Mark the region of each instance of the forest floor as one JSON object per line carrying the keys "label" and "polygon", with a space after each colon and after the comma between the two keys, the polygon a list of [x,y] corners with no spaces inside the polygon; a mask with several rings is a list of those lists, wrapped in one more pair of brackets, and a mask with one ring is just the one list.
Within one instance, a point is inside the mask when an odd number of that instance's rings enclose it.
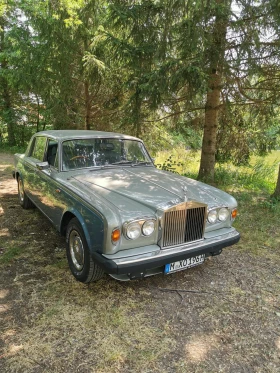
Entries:
{"label": "forest floor", "polygon": [[280,373],[280,235],[279,212],[262,202],[263,197],[253,194],[237,192],[234,196],[240,200],[240,216],[235,223],[242,236],[238,244],[224,250],[222,254],[206,261],[203,265],[167,276],[154,276],[140,281],[118,282],[108,276],[96,283],[85,285],[77,282],[70,273],[67,265],[64,240],[37,209],[24,210],[18,205],[16,181],[12,177],[12,156],[1,152],[0,157],[0,373],[7,373],[73,373],[117,373],[175,372],[182,373],[255,373]]}

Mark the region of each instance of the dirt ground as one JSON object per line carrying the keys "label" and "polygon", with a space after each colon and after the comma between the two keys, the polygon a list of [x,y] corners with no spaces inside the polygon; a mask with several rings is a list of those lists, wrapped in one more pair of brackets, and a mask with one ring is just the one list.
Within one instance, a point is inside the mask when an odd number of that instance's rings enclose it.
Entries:
{"label": "dirt ground", "polygon": [[[13,159],[10,155],[0,153],[0,373],[91,372],[118,372],[127,373],[132,372],[249,373],[280,373],[280,226],[272,227],[275,247],[269,251],[266,242],[254,243],[261,249],[256,253],[246,248],[246,239],[233,247],[224,250],[222,254],[192,269],[167,276],[154,276],[141,281],[127,282],[117,282],[108,276],[96,283],[85,285],[76,282],[68,269],[64,249],[64,241],[37,209],[23,210],[17,202],[17,185],[11,175]],[[248,225],[254,230],[254,222],[247,221]]]}

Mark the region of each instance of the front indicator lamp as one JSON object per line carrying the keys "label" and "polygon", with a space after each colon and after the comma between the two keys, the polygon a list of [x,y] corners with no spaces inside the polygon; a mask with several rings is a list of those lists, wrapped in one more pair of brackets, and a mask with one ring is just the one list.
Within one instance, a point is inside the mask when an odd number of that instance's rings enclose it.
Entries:
{"label": "front indicator lamp", "polygon": [[121,232],[119,228],[117,228],[113,230],[111,236],[112,243],[115,244],[118,242],[121,236]]}
{"label": "front indicator lamp", "polygon": [[231,213],[231,219],[234,220],[235,220],[235,219],[237,216],[237,210],[238,209],[234,208]]}

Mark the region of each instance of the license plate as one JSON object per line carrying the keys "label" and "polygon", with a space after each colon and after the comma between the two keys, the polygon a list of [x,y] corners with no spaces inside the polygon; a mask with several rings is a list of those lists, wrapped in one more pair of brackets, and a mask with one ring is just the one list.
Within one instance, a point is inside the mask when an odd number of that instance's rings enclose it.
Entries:
{"label": "license plate", "polygon": [[175,262],[168,264],[165,265],[165,268],[164,273],[167,274],[174,272],[179,271],[196,266],[203,263],[205,259],[205,254],[201,254],[201,255],[196,256],[186,259]]}

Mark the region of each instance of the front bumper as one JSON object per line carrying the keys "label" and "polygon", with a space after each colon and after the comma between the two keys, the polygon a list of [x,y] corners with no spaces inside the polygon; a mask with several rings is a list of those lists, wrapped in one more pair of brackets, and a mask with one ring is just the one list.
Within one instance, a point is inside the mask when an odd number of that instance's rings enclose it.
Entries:
{"label": "front bumper", "polygon": [[221,254],[223,248],[230,246],[238,242],[240,238],[240,234],[233,228],[227,233],[211,238],[210,238],[187,245],[182,245],[172,248],[161,250],[158,245],[154,245],[154,250],[152,250],[143,254],[131,256],[112,258],[108,255],[105,256],[96,252],[92,253],[92,258],[106,273],[114,275],[127,275],[129,279],[144,277],[147,273],[150,270],[162,267],[170,263],[186,259],[198,255],[203,254],[207,257]]}

